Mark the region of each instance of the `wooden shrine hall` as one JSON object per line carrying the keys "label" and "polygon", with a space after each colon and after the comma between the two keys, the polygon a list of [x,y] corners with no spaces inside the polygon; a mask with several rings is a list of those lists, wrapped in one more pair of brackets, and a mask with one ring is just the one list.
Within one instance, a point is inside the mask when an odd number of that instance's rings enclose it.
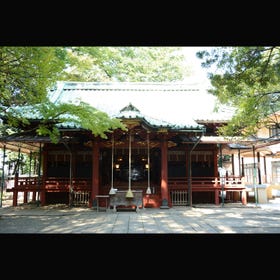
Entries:
{"label": "wooden shrine hall", "polygon": [[[220,204],[227,200],[247,203],[244,182],[240,176],[226,176],[221,173],[221,150],[229,142],[217,136],[217,128],[225,123],[229,117],[228,112],[214,113],[210,102],[206,102],[209,106],[208,111],[201,106],[201,101],[208,97],[215,98],[197,85],[166,83],[86,83],[60,82],[50,93],[50,99],[54,102],[69,102],[78,98],[87,102],[92,106],[107,113],[112,117],[121,119],[128,130],[117,129],[107,135],[107,139],[95,136],[91,132],[68,123],[59,127],[61,134],[59,143],[53,144],[49,138],[25,133],[21,135],[10,135],[0,139],[1,146],[4,150],[11,149],[27,153],[31,151],[36,154],[40,163],[36,173],[27,175],[17,172],[13,179],[13,186],[10,190],[13,194],[13,206],[18,206],[18,195],[21,191],[24,195],[24,202],[37,201],[42,205],[61,203],[69,204],[70,206],[103,207],[114,209],[127,208],[137,209],[146,208],[168,208],[176,206],[189,206],[200,203]],[[32,118],[31,124],[40,120]]]}

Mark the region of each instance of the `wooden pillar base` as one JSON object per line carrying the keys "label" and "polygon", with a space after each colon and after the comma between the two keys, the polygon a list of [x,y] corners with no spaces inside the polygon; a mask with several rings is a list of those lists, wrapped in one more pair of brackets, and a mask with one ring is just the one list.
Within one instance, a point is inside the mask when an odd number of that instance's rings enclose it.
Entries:
{"label": "wooden pillar base", "polygon": [[247,192],[244,190],[242,190],[241,195],[241,200],[243,205],[246,205],[247,203]]}
{"label": "wooden pillar base", "polygon": [[217,188],[215,191],[215,204],[218,205],[219,205],[219,191]]}
{"label": "wooden pillar base", "polygon": [[[40,199],[41,204],[41,206],[45,206],[46,204],[46,195],[45,191],[40,191],[42,192],[38,193],[38,199]],[[40,195],[40,198],[39,197]]]}
{"label": "wooden pillar base", "polygon": [[14,190],[13,193],[13,206],[17,206],[18,195],[18,191]]}

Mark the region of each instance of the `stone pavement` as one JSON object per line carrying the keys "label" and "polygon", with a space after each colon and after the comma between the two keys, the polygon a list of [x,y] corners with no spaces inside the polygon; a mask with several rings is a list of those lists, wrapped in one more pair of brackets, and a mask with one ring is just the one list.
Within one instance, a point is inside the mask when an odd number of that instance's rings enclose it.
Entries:
{"label": "stone pavement", "polygon": [[258,204],[250,203],[245,206],[238,203],[226,203],[223,205],[202,204],[191,207],[175,207],[168,209],[150,209],[152,208],[141,209],[137,212],[131,211],[121,211],[115,212],[111,209],[106,211],[98,211],[89,208],[75,207],[70,208],[65,205],[39,207],[35,205],[30,206],[4,207],[0,208],[0,234],[20,234],[126,234],[223,234],[227,233],[234,234],[280,233],[280,197],[265,204]]}

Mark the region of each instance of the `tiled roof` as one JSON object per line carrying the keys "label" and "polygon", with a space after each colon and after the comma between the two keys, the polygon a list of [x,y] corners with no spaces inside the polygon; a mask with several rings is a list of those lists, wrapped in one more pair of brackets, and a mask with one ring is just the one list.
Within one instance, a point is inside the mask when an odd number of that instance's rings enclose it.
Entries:
{"label": "tiled roof", "polygon": [[160,120],[146,116],[141,113],[139,109],[138,109],[130,103],[129,105],[120,110],[119,114],[115,115],[116,118],[125,119],[140,119],[145,122],[150,126],[157,128],[168,128],[172,130],[176,130],[189,129],[187,130],[194,129],[203,129],[204,126],[196,123],[192,125],[185,125],[185,126],[172,123],[164,121],[165,120]]}
{"label": "tiled roof", "polygon": [[[199,125],[197,121],[205,122],[222,121],[227,121],[231,116],[231,111],[222,111],[214,113],[216,98],[208,92],[206,88],[201,87],[199,84],[169,83],[140,83],[112,82],[108,83],[86,82],[58,82],[57,87],[49,93],[51,101],[56,102],[76,102],[83,101],[113,117],[128,118],[133,118],[137,117],[146,120],[150,125],[181,129],[190,128],[202,128],[203,126]],[[138,109],[136,110],[121,110],[130,105]]]}
{"label": "tiled roof", "polygon": [[[109,116],[118,118],[127,119],[133,118],[140,119],[148,125],[155,128],[167,128],[171,130],[200,130],[204,128],[204,124],[216,122],[225,122],[229,120],[233,111],[228,108],[224,108],[218,112],[214,112],[216,98],[212,95],[204,88],[197,84],[169,83],[131,83],[115,82],[109,83],[75,82],[58,82],[55,88],[49,92],[50,100],[55,103],[65,103],[69,102],[78,103],[81,101],[87,102],[96,109],[106,112]],[[34,107],[27,107],[12,108],[18,110],[30,119],[40,119],[39,111]],[[74,123],[70,122],[57,125],[61,128],[72,129],[78,128]]]}

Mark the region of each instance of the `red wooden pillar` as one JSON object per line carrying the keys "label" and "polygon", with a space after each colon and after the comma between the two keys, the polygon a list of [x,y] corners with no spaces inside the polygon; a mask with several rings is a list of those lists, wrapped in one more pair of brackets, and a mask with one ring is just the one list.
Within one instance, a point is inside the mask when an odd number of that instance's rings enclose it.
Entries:
{"label": "red wooden pillar", "polygon": [[213,151],[213,156],[214,172],[215,176],[218,176],[218,145],[216,145],[215,149]]}
{"label": "red wooden pillar", "polygon": [[40,198],[41,206],[45,206],[46,204],[46,193],[45,188],[43,185],[42,188],[40,192]]}
{"label": "red wooden pillar", "polygon": [[235,175],[235,164],[234,160],[235,158],[233,153],[231,156],[231,161],[232,171],[232,175]]}
{"label": "red wooden pillar", "polygon": [[18,195],[18,191],[16,189],[18,185],[18,173],[16,173],[15,176],[14,184],[13,199],[13,206],[17,206]]}
{"label": "red wooden pillar", "polygon": [[168,153],[168,147],[165,134],[163,137],[161,144],[161,197],[162,201],[161,206],[163,208],[168,208],[168,205],[170,205],[169,197],[168,192],[168,156],[167,151]]}
{"label": "red wooden pillar", "polygon": [[219,191],[218,187],[219,187],[218,179],[216,176],[214,183],[215,190],[214,194],[215,198],[214,197],[215,203],[217,206],[219,203]]}
{"label": "red wooden pillar", "polygon": [[92,179],[92,185],[91,198],[89,202],[89,207],[92,207],[93,201],[96,197],[96,196],[99,192],[99,143],[96,141],[94,141],[93,146],[93,162],[92,169],[93,167],[92,174],[93,174]]}
{"label": "red wooden pillar", "polygon": [[13,206],[17,206],[18,195],[18,191],[16,190],[14,190],[13,193]]}
{"label": "red wooden pillar", "polygon": [[[219,164],[218,159],[219,149],[219,145],[222,145],[220,144],[215,146],[217,147],[214,150],[214,172],[215,176],[218,176],[218,166]],[[219,205],[219,190],[217,189],[215,189],[215,204],[218,205]],[[218,180],[219,179],[215,178],[215,186],[218,186]]]}
{"label": "red wooden pillar", "polygon": [[[41,207],[46,205],[46,185],[45,187],[46,182],[47,166],[48,153],[45,149],[42,154],[43,158],[42,159],[42,168],[43,172],[42,173],[42,177],[40,182],[37,182],[38,185],[39,183],[40,192],[38,192],[38,198],[40,198]],[[36,192],[35,195],[36,197]]]}

